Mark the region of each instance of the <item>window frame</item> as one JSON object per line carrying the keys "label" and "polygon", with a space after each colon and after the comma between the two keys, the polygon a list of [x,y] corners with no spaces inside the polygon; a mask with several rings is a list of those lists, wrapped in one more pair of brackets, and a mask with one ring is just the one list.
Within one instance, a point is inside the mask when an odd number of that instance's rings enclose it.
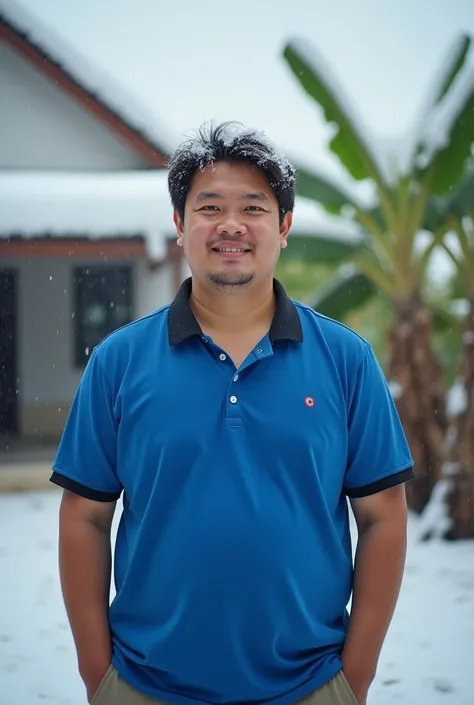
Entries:
{"label": "window frame", "polygon": [[[128,323],[134,319],[134,307],[135,303],[134,288],[134,266],[126,263],[115,263],[113,264],[76,264],[72,267],[73,347],[73,363],[75,368],[84,369],[95,345],[115,330]],[[109,302],[106,307],[107,319],[102,326],[101,336],[96,336],[88,329],[94,329],[86,320],[86,307],[93,304],[94,296],[88,303],[84,288],[88,276],[92,276],[97,283],[103,276],[105,280],[103,287],[98,289],[97,303],[102,306],[105,300]],[[125,288],[125,307],[128,312],[125,320],[114,326],[112,319],[110,301],[117,298],[115,288],[123,276],[122,288]],[[113,288],[112,299],[108,299],[107,294]]]}

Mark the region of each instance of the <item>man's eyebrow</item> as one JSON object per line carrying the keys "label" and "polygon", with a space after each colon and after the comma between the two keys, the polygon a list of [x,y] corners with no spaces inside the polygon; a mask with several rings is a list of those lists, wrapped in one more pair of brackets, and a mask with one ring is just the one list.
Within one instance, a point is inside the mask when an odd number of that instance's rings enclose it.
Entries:
{"label": "man's eyebrow", "polygon": [[212,199],[222,199],[223,197],[222,195],[216,192],[206,191],[202,191],[197,194],[195,201],[200,201]]}
{"label": "man's eyebrow", "polygon": [[[212,199],[222,199],[223,195],[217,192],[207,191],[202,191],[197,194],[195,201],[199,202]],[[261,192],[253,192],[251,193],[247,193],[239,196],[239,200],[250,200],[267,201],[268,199],[265,193]]]}
{"label": "man's eyebrow", "polygon": [[239,197],[239,200],[255,200],[264,201],[268,200],[266,195],[262,192],[258,193],[248,193],[243,195]]}

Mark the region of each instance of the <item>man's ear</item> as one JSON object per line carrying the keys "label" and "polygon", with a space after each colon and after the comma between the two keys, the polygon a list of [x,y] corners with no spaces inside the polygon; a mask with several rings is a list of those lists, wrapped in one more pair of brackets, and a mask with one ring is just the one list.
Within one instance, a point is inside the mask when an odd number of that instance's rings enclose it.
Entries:
{"label": "man's ear", "polygon": [[288,243],[287,240],[292,223],[292,212],[287,212],[284,217],[282,222],[280,226],[280,244],[281,248],[286,248]]}
{"label": "man's ear", "polygon": [[177,211],[173,211],[173,220],[176,228],[177,234],[177,242],[178,246],[182,247],[183,245],[184,224],[180,216]]}

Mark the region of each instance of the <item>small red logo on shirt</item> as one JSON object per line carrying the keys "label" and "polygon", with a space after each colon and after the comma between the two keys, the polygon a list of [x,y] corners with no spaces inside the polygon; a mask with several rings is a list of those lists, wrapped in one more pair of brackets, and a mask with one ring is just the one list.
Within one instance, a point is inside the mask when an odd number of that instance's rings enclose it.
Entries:
{"label": "small red logo on shirt", "polygon": [[313,397],[309,396],[305,398],[305,405],[310,408],[315,406],[315,401]]}

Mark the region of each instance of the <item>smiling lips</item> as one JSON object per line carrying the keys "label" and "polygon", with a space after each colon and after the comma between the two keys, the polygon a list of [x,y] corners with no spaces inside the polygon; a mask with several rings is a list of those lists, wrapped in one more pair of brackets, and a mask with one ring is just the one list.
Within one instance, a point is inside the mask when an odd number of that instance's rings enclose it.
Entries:
{"label": "smiling lips", "polygon": [[247,248],[233,248],[226,247],[222,248],[214,248],[212,249],[218,252],[230,252],[235,253],[242,252],[246,252],[251,251]]}
{"label": "smiling lips", "polygon": [[245,246],[231,245],[222,244],[212,247],[212,251],[216,252],[225,257],[230,258],[241,257],[251,251],[251,248]]}

